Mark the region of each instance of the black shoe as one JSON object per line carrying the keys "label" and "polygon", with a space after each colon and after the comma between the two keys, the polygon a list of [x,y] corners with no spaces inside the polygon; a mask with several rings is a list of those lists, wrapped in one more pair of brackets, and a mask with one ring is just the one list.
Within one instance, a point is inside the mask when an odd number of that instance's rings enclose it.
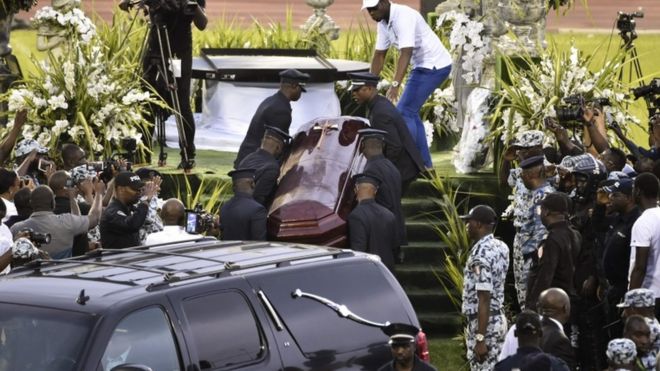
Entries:
{"label": "black shoe", "polygon": [[181,161],[177,167],[177,169],[190,170],[195,167],[196,163],[194,158],[189,158],[187,161],[183,159]]}

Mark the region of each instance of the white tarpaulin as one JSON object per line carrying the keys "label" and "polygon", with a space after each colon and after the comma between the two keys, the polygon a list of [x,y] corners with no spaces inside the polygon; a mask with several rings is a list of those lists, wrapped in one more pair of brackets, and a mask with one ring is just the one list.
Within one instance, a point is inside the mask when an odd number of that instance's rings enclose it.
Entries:
{"label": "white tarpaulin", "polygon": [[[196,126],[195,143],[197,149],[205,149],[237,152],[250,123],[251,119],[260,103],[279,89],[279,83],[238,83],[211,81],[207,80],[203,105],[203,112],[195,115]],[[341,107],[335,92],[334,83],[310,83],[306,85],[307,92],[303,93],[299,101],[291,103],[292,109],[292,123],[289,131],[291,135],[295,134],[300,126],[318,117],[337,117],[341,115]],[[170,117],[166,123],[166,132],[167,146],[178,148],[178,135],[174,118]]]}

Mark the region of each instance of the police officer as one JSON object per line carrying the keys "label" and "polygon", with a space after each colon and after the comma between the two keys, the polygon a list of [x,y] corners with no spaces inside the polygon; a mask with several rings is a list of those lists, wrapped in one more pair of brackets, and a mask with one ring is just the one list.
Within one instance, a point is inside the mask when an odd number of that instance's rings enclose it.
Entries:
{"label": "police officer", "polygon": [[616,306],[623,309],[622,317],[625,319],[633,315],[639,315],[644,318],[650,330],[650,339],[651,347],[649,352],[641,356],[640,359],[645,368],[652,369],[656,363],[656,358],[660,351],[660,324],[655,317],[655,300],[653,291],[645,288],[638,288],[626,292],[623,302]]}
{"label": "police officer", "polygon": [[470,210],[469,214],[462,216],[467,224],[467,231],[471,240],[475,242],[470,252],[464,271],[464,279],[462,303],[462,312],[467,318],[466,339],[467,357],[471,370],[492,370],[497,361],[507,329],[506,320],[502,311],[504,299],[504,285],[509,263],[509,251],[507,245],[494,237],[493,232],[497,217],[493,209],[485,205],[478,205]]}
{"label": "police officer", "polygon": [[290,102],[299,100],[301,96],[302,92],[306,92],[305,84],[311,77],[307,74],[294,69],[289,69],[284,71],[280,72],[280,89],[273,95],[267,98],[260,104],[252,118],[246,135],[239,149],[236,159],[233,167],[238,168],[242,160],[247,156],[259,148],[259,144],[263,136],[266,125],[275,127],[288,134],[292,119],[292,110]]}
{"label": "police officer", "polygon": [[409,185],[425,167],[419,150],[416,146],[403,118],[397,109],[387,98],[378,94],[377,85],[379,80],[379,76],[365,72],[349,74],[351,81],[351,89],[353,96],[357,103],[367,105],[369,111],[368,118],[372,127],[387,132],[385,139],[386,145],[384,154],[399,170],[402,180],[402,192],[404,193]]}
{"label": "police officer", "polygon": [[232,178],[233,186],[234,196],[223,205],[220,212],[221,222],[222,240],[244,240],[265,241],[267,237],[266,229],[267,213],[263,205],[254,200],[253,195],[255,184],[254,177],[255,169],[240,169],[231,171],[227,174]]}
{"label": "police officer", "polygon": [[[404,215],[403,215],[401,203],[401,177],[399,172],[392,162],[383,155],[383,149],[386,132],[381,130],[367,128],[358,131],[362,139],[360,147],[362,153],[368,160],[362,172],[373,175],[382,181],[376,194],[375,201],[389,210],[394,214],[397,223],[399,240],[398,245],[402,246],[407,244]],[[399,257],[400,253],[394,256]]]}
{"label": "police officer", "polygon": [[515,189],[519,194],[516,205],[514,225],[517,229],[513,245],[513,268],[516,288],[520,307],[524,310],[526,301],[528,276],[532,263],[532,258],[536,252],[540,243],[547,236],[547,231],[537,211],[543,198],[548,194],[554,192],[554,188],[548,182],[545,175],[544,156],[540,155],[526,158],[520,164],[520,177],[523,189]]}
{"label": "police officer", "polygon": [[567,219],[568,203],[568,196],[560,192],[547,194],[540,204],[540,215],[543,224],[548,230],[547,237],[540,244],[535,255],[531,257],[532,265],[529,273],[526,303],[526,308],[535,308],[540,294],[551,287],[560,288],[571,296],[575,296],[576,292],[574,282],[575,263],[581,246],[581,237],[579,233],[570,227],[570,223]]}
{"label": "police officer", "polygon": [[608,370],[614,371],[617,370],[633,370],[637,356],[636,345],[632,340],[624,338],[612,339],[608,344],[606,354],[609,366]]}
{"label": "police officer", "polygon": [[394,264],[394,254],[398,248],[398,241],[395,215],[386,208],[375,201],[375,197],[381,180],[370,174],[363,173],[352,176],[355,184],[355,191],[358,204],[348,216],[348,224],[350,248],[359,251],[363,251],[380,256],[381,261],[392,271]]}
{"label": "police officer", "polygon": [[139,231],[145,221],[152,198],[156,196],[158,187],[154,182],[145,183],[134,172],[122,171],[114,179],[114,195],[108,206],[103,212],[100,223],[101,244],[104,248],[113,249],[118,249],[140,245]]}
{"label": "police officer", "polygon": [[377,371],[392,371],[399,370],[422,371],[434,371],[437,369],[426,363],[417,357],[416,352],[416,337],[419,332],[418,328],[412,325],[401,323],[393,323],[381,329],[385,334],[389,336],[389,344],[392,352],[393,360],[380,367]]}
{"label": "police officer", "polygon": [[291,138],[286,132],[276,127],[269,126],[265,126],[265,131],[260,148],[247,156],[240,162],[238,169],[255,169],[255,188],[253,194],[254,200],[266,207],[270,202],[277,188],[277,183],[280,173],[280,165],[277,159],[279,155],[283,152],[286,145],[290,142]]}

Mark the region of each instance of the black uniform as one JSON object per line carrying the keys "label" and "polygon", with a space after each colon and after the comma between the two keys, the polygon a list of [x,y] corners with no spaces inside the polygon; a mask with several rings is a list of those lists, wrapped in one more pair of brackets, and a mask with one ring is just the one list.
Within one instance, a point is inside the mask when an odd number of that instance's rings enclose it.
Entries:
{"label": "black uniform", "polygon": [[244,240],[265,241],[267,237],[266,226],[267,213],[264,206],[255,201],[252,196],[246,193],[238,192],[221,207],[221,220],[222,240]]}
{"label": "black uniform", "polygon": [[539,255],[533,254],[532,258],[534,261],[529,274],[526,304],[526,308],[535,308],[540,294],[545,290],[552,287],[557,287],[562,289],[571,297],[575,296],[576,290],[574,285],[575,263],[580,252],[581,240],[580,233],[570,227],[568,221],[560,221],[547,226],[548,234],[545,240],[540,243],[539,250]]}
{"label": "black uniform", "polygon": [[254,152],[245,157],[239,164],[238,169],[255,169],[255,187],[253,195],[255,201],[265,206],[269,203],[277,188],[277,183],[280,173],[280,164],[272,154],[260,148]]}
{"label": "black uniform", "polygon": [[276,127],[281,130],[288,133],[292,118],[292,111],[289,99],[280,91],[267,98],[260,104],[252,118],[251,122],[245,137],[239,149],[236,159],[233,166],[238,169],[242,160],[247,156],[255,151],[259,148],[265,132],[265,125]]}
{"label": "black uniform", "polygon": [[126,206],[116,198],[113,197],[110,203],[103,212],[100,222],[100,227],[101,241],[103,248],[112,249],[118,249],[140,245],[139,235],[139,231],[146,219],[149,206],[144,202],[139,202],[137,206]]}
{"label": "black uniform", "polygon": [[394,254],[397,248],[397,243],[396,222],[394,214],[383,206],[378,204],[374,199],[367,199],[361,201],[348,216],[348,221],[350,248],[357,251],[362,251],[373,254],[379,255],[382,261],[389,269],[393,269],[394,263]]}
{"label": "black uniform", "polygon": [[387,158],[396,166],[399,171],[404,184],[408,184],[413,181],[424,168],[424,164],[421,155],[414,142],[407,127],[404,119],[393,104],[385,97],[377,94],[368,104],[369,111],[368,118],[373,128],[383,130],[388,132],[385,138],[386,145],[384,153]]}
{"label": "black uniform", "polygon": [[[436,368],[421,360],[415,355],[412,371],[436,371]],[[392,371],[396,370],[395,360],[389,362],[377,370],[380,371],[388,371],[392,370]]]}
{"label": "black uniform", "polygon": [[396,218],[398,243],[399,247],[407,244],[404,215],[403,215],[401,203],[401,177],[399,172],[392,162],[383,155],[379,155],[368,159],[363,172],[375,176],[382,181],[375,196],[376,202],[385,207],[393,213]]}

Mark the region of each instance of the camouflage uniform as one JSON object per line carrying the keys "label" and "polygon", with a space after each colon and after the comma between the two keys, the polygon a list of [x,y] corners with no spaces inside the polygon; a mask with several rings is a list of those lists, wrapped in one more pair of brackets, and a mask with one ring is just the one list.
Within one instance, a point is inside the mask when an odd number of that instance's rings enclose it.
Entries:
{"label": "camouflage uniform", "polygon": [[517,230],[513,244],[513,267],[515,282],[519,305],[524,310],[526,296],[528,275],[532,264],[532,259],[529,258],[525,259],[525,256],[529,256],[537,250],[539,245],[547,236],[547,231],[541,220],[540,216],[537,211],[541,201],[546,195],[555,191],[553,187],[546,182],[544,185],[533,191],[526,190],[520,179],[520,185],[526,194],[519,197],[521,203],[516,205],[514,224]]}
{"label": "camouflage uniform", "polygon": [[163,230],[163,223],[158,213],[159,205],[163,202],[156,197],[153,197],[150,202],[149,207],[145,221],[143,225],[139,231],[139,237],[141,244],[145,243],[146,238],[149,234],[159,232]]}
{"label": "camouflage uniform", "polygon": [[641,357],[642,364],[648,369],[655,370],[657,359],[658,352],[660,349],[660,324],[656,318],[651,318],[645,317],[646,322],[649,327],[650,331],[651,351],[650,349],[649,353]]}
{"label": "camouflage uniform", "polygon": [[[531,265],[531,259],[524,260],[524,255],[535,251],[539,243],[546,237],[547,232],[541,221],[536,209],[544,195],[553,188],[547,185],[535,191],[528,190],[523,183],[521,168],[510,169],[508,183],[513,189],[512,202],[507,209],[507,214],[513,217],[513,224],[517,231],[513,244],[513,269],[518,300],[521,310],[524,310],[527,286],[527,279]],[[542,145],[545,137],[542,131],[534,130],[528,130],[517,134],[512,145],[519,147],[528,148]]]}
{"label": "camouflage uniform", "polygon": [[[497,361],[507,329],[506,319],[502,313],[504,298],[504,285],[509,263],[509,250],[505,243],[496,239],[492,234],[484,237],[476,243],[472,249],[464,270],[464,279],[462,305],[462,312],[468,319],[466,333],[467,356],[471,370],[492,370]],[[477,362],[473,351],[476,344],[475,336],[478,329],[478,299],[477,290],[491,292],[489,320],[485,335],[485,342],[488,349],[487,359],[482,363]]]}
{"label": "camouflage uniform", "polygon": [[[652,318],[644,317],[650,331],[651,350],[646,355],[640,355],[639,359],[645,368],[648,369],[655,370],[657,356],[660,349],[660,324],[655,317]],[[622,303],[617,305],[617,307],[622,308],[632,307],[633,308],[650,308],[655,306],[655,296],[652,290],[644,288],[639,288],[637,289],[629,290],[625,295]]]}

